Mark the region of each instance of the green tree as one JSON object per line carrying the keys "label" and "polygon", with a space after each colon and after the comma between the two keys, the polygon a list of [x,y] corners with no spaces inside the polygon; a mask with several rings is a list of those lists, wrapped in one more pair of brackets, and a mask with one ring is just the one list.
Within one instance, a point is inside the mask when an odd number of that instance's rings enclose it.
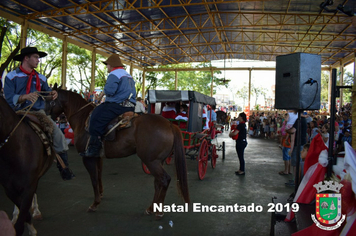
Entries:
{"label": "green tree", "polygon": [[[211,80],[212,80],[210,71],[190,71],[178,71],[178,83],[177,90],[191,90],[198,91],[206,95],[210,95],[211,89]],[[164,72],[160,72],[159,75],[163,76],[158,80],[157,85],[159,87],[165,88],[171,90],[173,90],[175,86],[175,71],[168,71]],[[213,80],[214,78],[214,88],[213,93],[216,93],[216,88],[219,86],[226,86],[227,88],[228,84],[217,76],[221,75],[221,71],[214,71]],[[174,68],[178,69],[181,68],[192,67],[192,64],[183,63],[182,64],[161,66],[160,68]],[[197,68],[206,67],[210,67],[210,64],[206,63],[202,63],[194,67]]]}
{"label": "green tree", "polygon": [[[151,89],[155,89],[157,86],[157,82],[158,80],[157,75],[158,77],[158,72],[147,72],[145,78],[145,89],[146,93],[142,95],[143,99],[146,95],[147,91]],[[143,78],[142,76],[143,72],[138,70],[134,70],[134,72],[132,76],[136,83],[136,91],[138,95],[141,92],[142,88],[142,82]]]}
{"label": "green tree", "polygon": [[245,103],[248,98],[248,92],[249,94],[248,87],[245,82],[244,86],[239,89],[236,93],[237,97],[241,98],[242,100],[243,98],[243,108],[245,107]]}
{"label": "green tree", "polygon": [[320,93],[321,97],[321,102],[327,102],[329,97],[329,91],[328,93],[329,83],[329,73],[324,71],[322,71],[321,76],[321,89]]}
{"label": "green tree", "polygon": [[[61,40],[54,38],[50,37],[42,32],[36,31],[32,29],[27,29],[27,39],[26,46],[35,46],[41,51],[45,51],[49,55],[41,59],[41,63],[39,65],[36,69],[39,73],[43,74],[49,79],[54,73],[58,79],[61,75],[57,72],[61,65]],[[19,53],[20,49],[21,28],[20,25],[0,17],[1,29],[0,39],[1,53],[1,60],[0,75],[2,75],[4,71],[8,72],[13,70],[20,64],[12,60],[15,55]]]}
{"label": "green tree", "polygon": [[[27,46],[32,46],[37,47],[38,50],[46,52],[48,55],[40,60],[39,66],[35,70],[44,75],[49,79],[52,75],[55,70],[60,70],[61,66],[62,59],[61,54],[62,56],[62,41],[56,38],[50,36],[41,32],[30,29],[28,29]],[[53,80],[60,81],[60,77],[58,77]],[[59,74],[57,73],[54,75],[59,76]]]}
{"label": "green tree", "polygon": [[261,96],[266,96],[267,89],[260,86],[255,86],[253,83],[251,86],[251,95],[252,93],[255,97],[255,104],[257,104],[258,97]]}
{"label": "green tree", "polygon": [[[343,85],[348,86],[352,86],[354,83],[354,78],[352,73],[351,72],[348,72],[344,73],[344,80]],[[344,103],[350,103],[352,98],[351,99],[352,94],[351,89],[342,89],[343,95],[344,95],[343,99]]]}
{"label": "green tree", "polygon": [[1,30],[0,37],[0,65],[1,63],[0,70],[0,78],[6,70],[8,72],[15,68],[15,64],[13,60],[12,60],[15,55],[19,53],[20,47],[20,29],[18,25],[5,19],[0,17]]}
{"label": "green tree", "polygon": [[[67,76],[69,84],[77,90],[82,92],[90,90],[91,76],[92,56],[92,52],[72,44],[68,44],[68,53],[67,57],[68,69],[68,76]],[[96,57],[96,62],[95,87],[104,88],[106,81],[106,69],[102,61],[105,60],[101,55],[97,54]]]}

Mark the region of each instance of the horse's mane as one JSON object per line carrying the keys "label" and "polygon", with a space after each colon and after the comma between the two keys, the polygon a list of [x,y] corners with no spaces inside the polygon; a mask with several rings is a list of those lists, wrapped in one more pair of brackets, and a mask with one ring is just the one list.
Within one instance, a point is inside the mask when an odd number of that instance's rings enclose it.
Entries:
{"label": "horse's mane", "polygon": [[[66,94],[70,100],[70,101],[74,101],[75,99],[75,101],[79,100],[79,101],[81,100],[86,103],[88,103],[81,95],[75,92],[63,89],[58,89],[57,92]],[[71,100],[72,99],[74,100]]]}
{"label": "horse's mane", "polygon": [[[76,106],[76,110],[77,108],[78,110],[85,105],[89,103],[88,101],[84,99],[81,95],[75,92],[62,89],[58,89],[57,91],[59,95],[60,96],[64,96],[66,101],[72,106]],[[79,113],[81,114],[76,114],[76,117],[77,115],[79,119],[86,120],[87,116],[88,118],[88,113],[84,112]],[[91,107],[90,105],[89,107]]]}

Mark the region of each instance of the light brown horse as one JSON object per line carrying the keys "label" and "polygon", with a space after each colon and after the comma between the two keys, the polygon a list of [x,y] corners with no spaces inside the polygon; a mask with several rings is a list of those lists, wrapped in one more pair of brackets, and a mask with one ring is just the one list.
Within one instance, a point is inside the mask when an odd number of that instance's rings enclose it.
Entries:
{"label": "light brown horse", "polygon": [[[39,179],[43,176],[52,164],[55,153],[52,149],[52,155],[48,156],[43,144],[39,137],[31,127],[24,121],[19,124],[20,118],[7,103],[4,98],[0,95],[0,183],[4,188],[6,194],[9,198],[19,209],[19,214],[15,225],[16,235],[23,235],[25,222],[31,225],[31,215],[29,211],[31,206],[32,200],[37,188]],[[3,84],[0,83],[0,90]],[[15,130],[18,123],[19,125]]]}
{"label": "light brown horse", "polygon": [[[187,180],[186,162],[181,132],[177,126],[171,124],[169,121],[158,115],[148,114],[144,114],[131,120],[132,124],[130,128],[123,129],[116,132],[116,139],[113,141],[104,141],[104,156],[107,158],[120,158],[129,156],[136,153],[148,168],[154,177],[155,192],[152,204],[146,210],[147,215],[153,213],[153,203],[164,203],[165,197],[171,178],[163,168],[162,165],[165,159],[173,152],[175,156],[175,166],[177,177],[178,188],[185,201],[189,204],[189,194]],[[69,91],[58,89],[58,98],[52,102],[48,112],[54,119],[64,112],[74,132],[74,140],[76,149],[79,153],[85,151],[89,135],[85,130],[85,122],[94,106],[89,104],[79,94]],[[98,205],[101,201],[101,195],[103,191],[101,175],[102,171],[102,158],[91,158],[83,157],[83,162],[90,175],[95,197],[93,204],[89,207],[88,211],[95,211]],[[156,218],[164,215],[160,212],[156,212]]]}

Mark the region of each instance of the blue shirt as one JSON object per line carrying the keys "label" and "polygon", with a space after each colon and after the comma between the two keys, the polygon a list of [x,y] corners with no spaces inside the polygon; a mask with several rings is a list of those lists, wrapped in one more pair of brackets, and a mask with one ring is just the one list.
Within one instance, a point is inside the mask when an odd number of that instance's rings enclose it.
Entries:
{"label": "blue shirt", "polygon": [[[215,111],[213,110],[211,110],[212,112],[211,117],[211,121],[217,121],[217,117]],[[209,109],[208,112],[208,117],[210,120],[210,111]]]}
{"label": "blue shirt", "polygon": [[117,69],[115,70],[110,72],[108,76],[107,81],[104,88],[104,92],[106,96],[105,102],[109,102],[120,103],[124,101],[130,97],[129,101],[135,104],[136,104],[136,92],[135,83],[131,75],[130,75],[123,69]]}
{"label": "blue shirt", "polygon": [[[5,79],[4,92],[5,98],[9,105],[15,110],[20,110],[27,106],[32,105],[31,101],[26,100],[26,101],[22,103],[18,103],[19,96],[26,94],[26,90],[28,78],[28,76],[18,68],[16,70],[12,71],[6,75]],[[41,91],[51,91],[51,88],[48,86],[47,79],[44,75],[38,73],[41,89]],[[45,101],[40,97],[39,97],[33,106],[31,110],[39,110],[44,109],[45,105]],[[30,93],[37,91],[36,88],[36,76],[33,75],[30,89]]]}

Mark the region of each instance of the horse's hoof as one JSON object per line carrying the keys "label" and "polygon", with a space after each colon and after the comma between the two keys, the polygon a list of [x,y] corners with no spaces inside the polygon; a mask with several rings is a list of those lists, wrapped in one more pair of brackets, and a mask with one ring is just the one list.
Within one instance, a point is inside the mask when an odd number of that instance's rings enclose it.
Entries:
{"label": "horse's hoof", "polygon": [[96,207],[90,206],[87,211],[88,212],[96,212],[97,208],[96,210]]}
{"label": "horse's hoof", "polygon": [[163,218],[164,214],[165,213],[156,213],[155,218],[157,220],[161,220]]}
{"label": "horse's hoof", "polygon": [[145,211],[145,215],[151,215],[153,213],[147,209]]}
{"label": "horse's hoof", "polygon": [[33,219],[36,220],[43,220],[42,214],[37,214],[39,215],[33,215]]}

